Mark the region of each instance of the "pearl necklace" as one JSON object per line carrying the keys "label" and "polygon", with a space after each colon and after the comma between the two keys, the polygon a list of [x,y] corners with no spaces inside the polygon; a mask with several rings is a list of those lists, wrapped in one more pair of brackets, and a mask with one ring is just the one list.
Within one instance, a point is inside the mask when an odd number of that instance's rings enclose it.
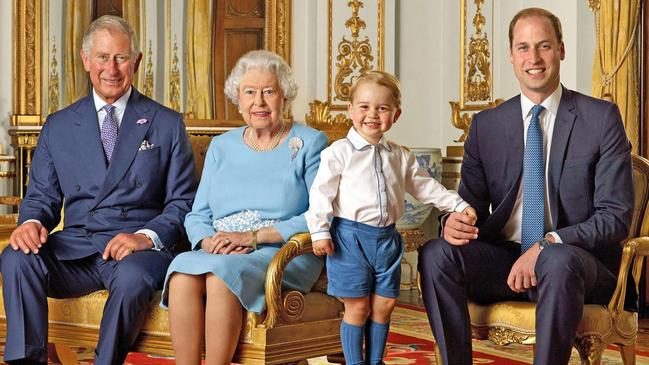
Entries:
{"label": "pearl necklace", "polygon": [[247,143],[254,151],[261,152],[267,152],[272,150],[276,148],[279,144],[280,140],[286,129],[287,123],[282,122],[279,131],[276,133],[271,142],[267,147],[263,148],[259,146],[253,137],[253,131],[249,127],[250,131],[247,137]]}

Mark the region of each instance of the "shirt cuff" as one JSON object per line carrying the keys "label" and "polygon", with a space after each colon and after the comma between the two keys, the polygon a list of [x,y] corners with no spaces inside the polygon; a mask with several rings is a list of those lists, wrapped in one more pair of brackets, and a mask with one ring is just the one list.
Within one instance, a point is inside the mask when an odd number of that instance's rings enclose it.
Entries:
{"label": "shirt cuff", "polygon": [[454,212],[460,212],[460,213],[464,211],[469,205],[466,201],[460,201],[462,202],[458,203],[454,209]]}
{"label": "shirt cuff", "polygon": [[30,222],[37,223],[42,226],[42,224],[39,220],[35,219],[29,219],[25,221],[21,224],[29,223]]}
{"label": "shirt cuff", "polygon": [[311,241],[324,240],[329,239],[327,240],[331,240],[331,236],[329,231],[321,231],[319,232],[311,233]]}
{"label": "shirt cuff", "polygon": [[151,248],[152,250],[159,251],[163,249],[164,247],[158,235],[153,231],[149,229],[141,229],[137,231],[136,230],[135,234],[143,234],[152,240],[154,247]]}
{"label": "shirt cuff", "polygon": [[563,243],[563,242],[559,236],[556,232],[550,232],[546,233],[546,238],[549,234],[550,235],[554,238],[554,242],[557,243]]}

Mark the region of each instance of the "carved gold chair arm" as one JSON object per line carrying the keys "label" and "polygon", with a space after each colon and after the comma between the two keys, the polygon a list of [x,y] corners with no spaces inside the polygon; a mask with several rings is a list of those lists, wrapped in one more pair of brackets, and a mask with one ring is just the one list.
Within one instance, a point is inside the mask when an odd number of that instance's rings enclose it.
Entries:
{"label": "carved gold chair arm", "polygon": [[624,304],[626,295],[627,283],[629,268],[633,265],[631,272],[637,290],[639,287],[640,278],[642,273],[642,265],[645,256],[649,256],[649,237],[636,237],[625,242],[615,291],[608,305],[608,309],[615,319],[624,309]]}
{"label": "carved gold chair arm", "polygon": [[298,256],[312,252],[311,238],[309,233],[301,233],[293,236],[274,256],[269,265],[266,277],[265,290],[267,309],[266,317],[262,325],[268,328],[272,328],[277,324],[280,319],[286,321],[295,316],[294,309],[303,310],[304,299],[301,293],[295,291],[289,292],[287,296],[283,299],[282,292],[282,278],[285,270],[290,261]]}
{"label": "carved gold chair arm", "polygon": [[4,205],[19,206],[21,201],[21,198],[16,196],[0,196],[0,205]]}

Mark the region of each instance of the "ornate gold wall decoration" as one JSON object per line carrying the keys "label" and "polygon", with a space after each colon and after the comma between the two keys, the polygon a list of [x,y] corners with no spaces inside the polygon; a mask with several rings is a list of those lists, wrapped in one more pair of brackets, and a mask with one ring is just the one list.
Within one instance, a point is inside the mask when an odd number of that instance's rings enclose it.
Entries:
{"label": "ornate gold wall decoration", "polygon": [[366,23],[358,16],[358,11],[364,4],[360,1],[356,0],[348,1],[348,5],[352,10],[352,16],[346,21],[345,25],[351,32],[352,39],[350,40],[343,36],[342,40],[338,45],[338,53],[337,57],[335,82],[334,87],[335,95],[334,99],[339,101],[346,102],[350,101],[350,91],[353,81],[353,77],[350,77],[355,71],[360,74],[371,69],[374,58],[372,55],[372,46],[367,35],[364,40],[359,40],[360,31],[366,27]]}
{"label": "ornate gold wall decoration", "polygon": [[56,48],[56,42],[55,37],[52,37],[52,46],[50,64],[48,84],[48,108],[47,113],[50,114],[58,110],[59,110],[59,79],[57,67]]}
{"label": "ornate gold wall decoration", "polygon": [[177,111],[180,111],[180,74],[178,66],[178,54],[177,39],[174,35],[173,55],[171,67],[171,76],[169,90],[169,107]]}
{"label": "ornate gold wall decoration", "polygon": [[[337,46],[335,74],[332,66],[334,62],[333,53],[333,35],[334,31],[333,20],[333,0],[329,0],[328,8],[329,26],[329,48],[328,103],[333,110],[344,110],[350,98],[350,90],[355,78],[367,70],[376,69],[383,70],[384,66],[384,0],[376,0],[377,12],[377,45],[375,50],[368,35],[361,37],[361,31],[367,27],[367,23],[359,15],[359,10],[366,6],[361,0],[348,0],[347,5],[352,11],[351,17],[346,20],[345,25],[351,35],[351,40],[344,36]],[[374,53],[376,51],[376,60]]]}
{"label": "ornate gold wall decoration", "polygon": [[474,13],[472,20],[473,29],[470,38],[467,40],[467,15],[468,11],[467,0],[461,0],[461,24],[460,69],[460,101],[449,101],[452,110],[451,119],[452,125],[464,132],[454,142],[464,142],[466,138],[471,122],[473,113],[499,105],[503,100],[493,98],[493,85],[491,67],[491,57],[489,36],[493,37],[493,31],[487,33],[487,23],[491,25],[493,21],[487,19],[484,14],[483,7],[487,2],[490,7],[489,18],[493,18],[493,0],[474,0],[472,9]]}
{"label": "ornate gold wall decoration", "polygon": [[152,50],[152,43],[150,39],[148,49],[146,53],[146,59],[144,82],[143,91],[142,89],[143,94],[150,98],[154,99],[153,91],[154,89],[153,77]]}
{"label": "ornate gold wall decoration", "polygon": [[40,125],[41,103],[41,26],[42,13],[40,0],[15,0],[13,7],[13,83],[13,113],[11,121],[11,125]]}
{"label": "ornate gold wall decoration", "polygon": [[475,33],[471,36],[469,46],[469,53],[466,59],[468,71],[465,81],[467,85],[465,97],[470,101],[482,101],[489,100],[491,95],[491,79],[489,41],[487,34],[482,31],[485,24],[485,18],[481,11],[484,0],[475,0],[476,12],[473,18],[473,24],[475,28]]}
{"label": "ornate gold wall decoration", "polygon": [[600,8],[600,0],[588,0],[589,4],[589,6],[590,10],[594,12],[599,10]]}

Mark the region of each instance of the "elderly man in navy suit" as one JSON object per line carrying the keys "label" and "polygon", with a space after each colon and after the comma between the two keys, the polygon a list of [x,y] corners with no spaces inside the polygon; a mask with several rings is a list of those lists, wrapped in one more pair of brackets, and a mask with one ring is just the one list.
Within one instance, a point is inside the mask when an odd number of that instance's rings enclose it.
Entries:
{"label": "elderly man in navy suit", "polygon": [[[84,36],[81,56],[93,87],[92,94],[49,116],[42,129],[32,162],[27,192],[19,211],[19,226],[11,236],[11,242],[0,257],[7,325],[5,360],[11,364],[43,364],[47,362],[47,297],[63,298],[79,296],[101,289],[108,289],[110,294],[104,309],[94,363],[99,365],[122,364],[137,336],[155,292],[161,285],[175,245],[184,239],[183,223],[185,214],[191,209],[196,187],[193,157],[181,115],[141,95],[131,84],[141,58],[135,35],[130,25],[120,17],[104,16],[91,23]],[[64,229],[52,234],[48,233],[59,223],[62,205],[64,209]]]}
{"label": "elderly man in navy suit", "polygon": [[466,143],[459,194],[477,210],[477,218],[453,212],[446,220],[442,238],[429,242],[419,254],[423,296],[431,326],[444,364],[471,364],[471,336],[467,300],[486,303],[503,300],[528,300],[536,302],[536,349],[535,364],[567,364],[585,302],[607,304],[614,290],[621,254],[620,241],[627,237],[633,206],[631,150],[618,109],[614,104],[586,96],[564,88],[560,82],[560,63],[565,55],[560,22],[556,16],[544,9],[530,8],[519,12],[509,24],[510,59],[522,93],[491,110],[475,114]]}

